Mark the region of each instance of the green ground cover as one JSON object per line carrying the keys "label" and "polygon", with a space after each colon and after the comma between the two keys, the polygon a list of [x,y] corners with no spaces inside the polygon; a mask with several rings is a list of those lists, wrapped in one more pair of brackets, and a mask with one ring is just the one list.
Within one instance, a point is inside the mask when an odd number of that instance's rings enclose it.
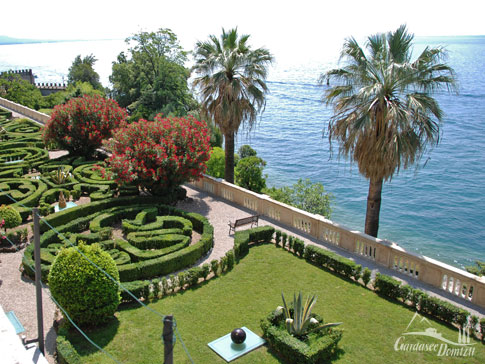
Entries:
{"label": "green ground cover", "polygon": [[[151,303],[150,307],[164,314],[174,314],[182,337],[195,363],[225,363],[206,344],[226,334],[236,327],[246,326],[261,336],[262,332],[259,326],[260,319],[281,304],[281,291],[288,297],[299,290],[306,294],[317,294],[318,301],[313,311],[323,317],[326,322],[343,321],[344,336],[340,343],[341,351],[335,359],[334,363],[427,363],[431,362],[448,363],[485,363],[485,345],[473,340],[475,351],[473,357],[463,358],[437,356],[437,352],[407,352],[394,350],[395,342],[405,331],[414,314],[412,310],[383,298],[357,284],[320,269],[273,245],[261,245],[250,249],[249,254],[231,271],[196,288]],[[157,316],[137,306],[121,307],[114,320],[109,325],[89,331],[88,336],[123,363],[149,364],[163,361],[162,322]],[[98,351],[78,334],[72,333],[68,337],[82,357],[82,363],[114,363],[109,357]],[[281,363],[274,353],[265,346],[237,360],[237,363]],[[459,333],[456,329],[430,319],[431,326],[449,340],[456,342]],[[174,363],[190,363],[178,340],[174,354]],[[442,343],[436,339],[420,337],[413,339],[407,336],[404,343]],[[425,330],[429,323],[417,323],[419,330]]]}

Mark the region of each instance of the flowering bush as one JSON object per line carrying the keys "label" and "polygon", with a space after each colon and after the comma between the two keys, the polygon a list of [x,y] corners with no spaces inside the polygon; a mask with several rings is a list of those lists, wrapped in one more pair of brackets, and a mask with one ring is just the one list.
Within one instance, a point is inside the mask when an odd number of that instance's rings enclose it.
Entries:
{"label": "flowering bush", "polygon": [[114,179],[119,183],[134,183],[156,195],[171,194],[182,184],[190,180],[199,178],[206,169],[206,162],[209,158],[210,142],[210,136],[205,122],[199,121],[192,116],[185,118],[176,117],[164,118],[160,114],[155,117],[155,121],[148,121],[141,119],[139,121],[113,131],[113,138],[105,143],[106,147],[112,152],[112,156],[107,161]]}
{"label": "flowering bush", "polygon": [[0,240],[2,240],[6,238],[4,234],[1,230],[4,226],[5,225],[5,221],[3,218],[0,222]]}
{"label": "flowering bush", "polygon": [[117,102],[98,96],[86,96],[71,99],[71,100],[65,104],[56,106],[50,118],[45,127],[43,134],[43,139],[45,143],[55,142],[62,148],[67,149],[71,154],[76,155],[91,156],[97,148],[102,145],[102,140],[110,137],[112,130],[120,126],[122,122],[126,119],[126,111],[118,106]]}

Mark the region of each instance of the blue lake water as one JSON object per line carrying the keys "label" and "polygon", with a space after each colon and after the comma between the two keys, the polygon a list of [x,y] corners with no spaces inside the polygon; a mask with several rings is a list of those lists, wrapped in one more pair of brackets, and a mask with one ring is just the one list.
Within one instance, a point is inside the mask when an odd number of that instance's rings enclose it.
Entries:
{"label": "blue lake water", "polygon": [[[485,78],[485,37],[433,37],[415,39],[415,55],[427,46],[444,45],[449,53],[448,62],[456,71],[459,82],[458,95],[440,92],[436,96],[445,114],[440,144],[424,157],[420,167],[403,171],[384,186],[383,192],[379,236],[396,242],[408,250],[420,253],[459,266],[472,264],[475,259],[485,260]],[[368,187],[367,180],[359,175],[357,166],[338,158],[338,146],[334,145],[332,156],[325,131],[333,110],[320,102],[325,88],[317,84],[318,75],[336,65],[340,49],[328,49],[327,59],[313,59],[310,54],[304,61],[278,60],[270,73],[268,84],[270,90],[265,111],[254,131],[241,130],[238,136],[238,145],[250,144],[267,163],[268,186],[290,184],[301,178],[306,178],[323,183],[326,189],[335,196],[333,220],[355,230],[363,231]],[[10,69],[32,68],[39,82],[61,82],[67,79],[68,69],[77,54],[86,55],[92,53],[98,58],[96,69],[107,86],[112,63],[125,47],[123,41],[79,42],[0,46],[0,71]]]}

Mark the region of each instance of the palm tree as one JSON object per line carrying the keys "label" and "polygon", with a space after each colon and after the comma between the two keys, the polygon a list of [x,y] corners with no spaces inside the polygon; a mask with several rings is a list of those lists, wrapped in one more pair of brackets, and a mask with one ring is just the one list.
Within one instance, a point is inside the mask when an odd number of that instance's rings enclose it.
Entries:
{"label": "palm tree", "polygon": [[442,112],[437,102],[431,95],[434,91],[445,88],[449,91],[455,89],[456,83],[453,69],[445,63],[446,53],[443,48],[426,48],[415,60],[411,60],[413,35],[408,33],[406,28],[403,24],[396,31],[385,34],[378,34],[368,37],[365,47],[368,52],[367,55],[354,38],[346,39],[340,57],[348,62],[343,68],[333,69],[321,75],[320,82],[333,80],[337,83],[326,90],[324,98],[328,104],[333,104],[334,113],[328,125],[330,143],[334,140],[339,143],[339,153],[357,162],[360,173],[370,180],[369,186],[365,227],[365,232],[377,238],[383,181],[390,180],[394,174],[417,162],[430,146],[438,145]]}
{"label": "palm tree", "polygon": [[237,28],[227,32],[223,29],[220,39],[212,34],[206,42],[197,42],[195,50],[195,64],[193,68],[198,75],[194,80],[194,85],[200,88],[201,93],[203,110],[212,117],[224,136],[225,142],[225,180],[234,184],[234,138],[242,122],[247,124],[250,129],[254,124],[260,111],[264,110],[265,102],[265,95],[268,91],[265,81],[268,71],[268,67],[274,59],[267,49],[261,48],[253,50],[248,44],[249,34],[238,37]]}

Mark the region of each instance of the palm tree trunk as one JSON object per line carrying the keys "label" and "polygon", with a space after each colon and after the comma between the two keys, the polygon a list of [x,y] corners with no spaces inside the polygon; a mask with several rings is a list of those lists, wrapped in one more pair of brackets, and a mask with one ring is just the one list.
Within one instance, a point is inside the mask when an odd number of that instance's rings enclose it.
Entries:
{"label": "palm tree trunk", "polygon": [[229,132],[224,134],[225,144],[225,180],[230,183],[234,183],[234,132]]}
{"label": "palm tree trunk", "polygon": [[377,237],[379,226],[379,219],[381,203],[381,195],[382,191],[383,179],[382,178],[378,179],[371,179],[369,185],[369,189],[367,201],[367,207],[365,225],[365,233],[372,236]]}

